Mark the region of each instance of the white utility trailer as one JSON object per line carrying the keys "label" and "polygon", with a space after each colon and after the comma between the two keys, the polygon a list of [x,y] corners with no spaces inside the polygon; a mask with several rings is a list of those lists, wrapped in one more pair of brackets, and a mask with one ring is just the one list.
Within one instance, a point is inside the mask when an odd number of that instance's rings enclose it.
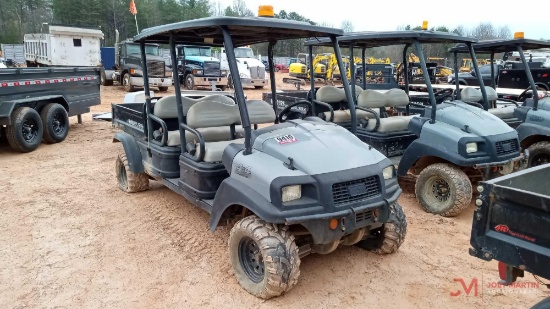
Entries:
{"label": "white utility trailer", "polygon": [[71,27],[67,26],[49,25],[46,33],[32,34],[24,34],[25,59],[27,66],[31,67],[40,66],[66,66],[93,67],[101,65],[100,43],[104,36],[101,30],[89,28]]}

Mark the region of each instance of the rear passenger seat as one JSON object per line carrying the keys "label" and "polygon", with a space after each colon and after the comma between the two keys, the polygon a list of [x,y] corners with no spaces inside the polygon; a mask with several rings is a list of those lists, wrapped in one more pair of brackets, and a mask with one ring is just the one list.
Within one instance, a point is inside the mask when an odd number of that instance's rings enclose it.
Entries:
{"label": "rear passenger seat", "polygon": [[[473,87],[467,87],[461,90],[461,101],[468,102],[476,102],[482,104],[483,97],[481,90]],[[516,107],[516,105],[499,108],[492,108],[488,109],[488,112],[501,119],[505,119],[514,118],[513,113]],[[498,101],[498,95],[496,91],[491,87],[485,87],[487,98],[489,103]]]}
{"label": "rear passenger seat", "polygon": [[[317,90],[316,95],[316,99],[319,101],[330,104],[339,103],[347,103],[347,99],[343,88],[338,88],[334,86],[323,86]],[[332,122],[337,123],[345,123],[351,121],[351,117],[349,109],[334,109],[334,118]],[[370,113],[360,110],[356,110],[357,115],[358,119],[368,117]],[[328,112],[324,112],[324,119],[328,121],[331,115],[330,111],[326,111]],[[356,96],[363,92],[362,88],[356,85]],[[371,115],[370,117],[375,117]]]}

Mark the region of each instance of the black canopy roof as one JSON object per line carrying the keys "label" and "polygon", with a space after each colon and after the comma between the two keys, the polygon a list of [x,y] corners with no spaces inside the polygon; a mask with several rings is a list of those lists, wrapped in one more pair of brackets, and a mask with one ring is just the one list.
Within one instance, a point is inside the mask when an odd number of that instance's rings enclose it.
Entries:
{"label": "black canopy roof", "polygon": [[[358,32],[346,33],[342,36],[338,37],[338,41],[341,47],[348,47],[351,42],[354,42],[354,46],[358,48],[368,48],[384,46],[411,44],[417,40],[421,43],[454,43],[479,42],[475,38],[460,36],[453,33],[435,31],[419,30],[399,30],[397,31],[373,32]],[[305,45],[322,46],[331,46],[330,39],[326,38],[322,38],[320,39],[311,39],[306,41]]]}
{"label": "black canopy roof", "polygon": [[[500,53],[512,51],[516,51],[518,43],[524,50],[532,50],[546,48],[550,48],[550,42],[546,41],[527,39],[499,39],[493,40],[481,41],[477,43],[473,44],[474,50],[481,53],[492,53],[490,52]],[[462,44],[456,44],[458,45],[448,50],[451,52],[457,51],[459,53],[468,53],[468,49],[466,45]]]}
{"label": "black canopy roof", "polygon": [[301,22],[282,19],[261,17],[210,17],[169,24],[145,29],[139,34],[132,39],[135,41],[143,41],[153,43],[161,43],[165,44],[169,42],[170,33],[174,34],[176,43],[181,44],[190,44],[216,46],[223,46],[223,35],[220,27],[227,27],[231,35],[235,47],[242,46],[274,40],[283,40],[301,38],[339,36],[343,34],[343,30],[332,28],[315,26],[305,22]]}

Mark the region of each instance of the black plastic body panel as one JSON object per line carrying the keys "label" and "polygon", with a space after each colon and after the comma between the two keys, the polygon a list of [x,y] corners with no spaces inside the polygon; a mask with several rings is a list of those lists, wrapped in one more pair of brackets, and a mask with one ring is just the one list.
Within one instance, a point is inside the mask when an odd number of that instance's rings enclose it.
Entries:
{"label": "black plastic body panel", "polygon": [[[178,159],[181,153],[181,148],[177,147],[163,147],[155,143],[148,143],[142,140],[138,140],[138,145],[143,159],[143,163],[146,173],[155,178],[177,178],[180,174]],[[148,152],[148,145],[150,150]]]}
{"label": "black plastic body panel", "polygon": [[479,198],[483,202],[477,209],[474,214],[470,243],[472,247],[470,254],[484,260],[490,260],[494,259],[517,268],[521,268],[527,271],[550,280],[550,226],[550,177],[550,163],[480,183],[483,188]]}
{"label": "black plastic body panel", "polygon": [[370,145],[379,151],[387,157],[393,157],[403,155],[412,142],[419,137],[412,132],[408,131],[389,133],[369,132],[361,128],[357,128],[357,134],[358,138],[369,145]]}
{"label": "black plastic body panel", "polygon": [[189,158],[184,155],[179,156],[180,178],[178,185],[190,195],[202,199],[212,199],[215,197],[221,182],[230,176],[228,172],[222,163],[197,162]]}

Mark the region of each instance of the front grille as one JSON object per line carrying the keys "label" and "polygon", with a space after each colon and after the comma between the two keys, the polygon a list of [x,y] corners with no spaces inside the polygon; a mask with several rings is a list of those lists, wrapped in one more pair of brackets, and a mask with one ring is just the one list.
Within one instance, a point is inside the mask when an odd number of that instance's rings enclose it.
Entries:
{"label": "front grille", "polygon": [[218,62],[204,62],[203,67],[204,75],[207,76],[217,76],[215,77],[221,76],[220,63]]}
{"label": "front grille", "polygon": [[163,61],[148,61],[147,64],[147,68],[148,74],[149,76],[158,77],[164,77],[165,75],[165,65]]}
{"label": "front grille", "polygon": [[373,217],[373,211],[369,211],[371,210],[360,213],[357,213],[356,215],[355,222],[358,223],[365,221],[372,221]]}
{"label": "front grille", "polygon": [[518,143],[516,139],[510,139],[512,140],[508,140],[497,142],[496,143],[496,149],[497,155],[503,155],[513,153],[518,151],[519,147],[518,148]]}
{"label": "front grille", "polygon": [[355,202],[367,199],[376,196],[380,195],[380,187],[378,179],[378,176],[372,176],[366,178],[338,183],[332,185],[333,199],[334,205],[338,206]]}
{"label": "front grille", "polygon": [[266,68],[257,66],[258,67],[250,67],[251,78],[254,79],[264,79],[265,75],[265,69]]}

